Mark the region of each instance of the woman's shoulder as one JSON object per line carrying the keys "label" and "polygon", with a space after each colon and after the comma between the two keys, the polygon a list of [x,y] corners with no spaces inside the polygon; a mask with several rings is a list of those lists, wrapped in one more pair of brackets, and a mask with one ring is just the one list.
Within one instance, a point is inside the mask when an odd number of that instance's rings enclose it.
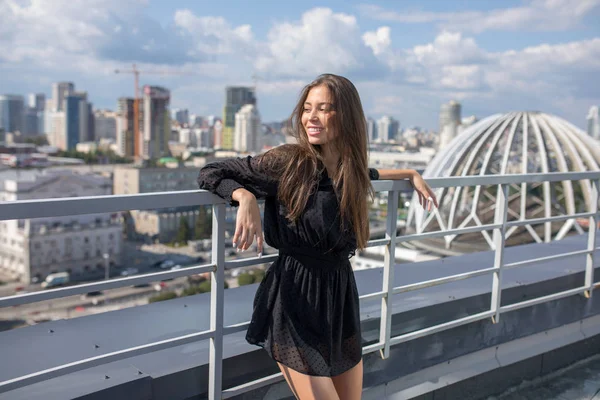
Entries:
{"label": "woman's shoulder", "polygon": [[273,148],[257,156],[261,164],[272,169],[278,169],[283,167],[299,152],[300,148],[298,145],[290,144],[285,144]]}

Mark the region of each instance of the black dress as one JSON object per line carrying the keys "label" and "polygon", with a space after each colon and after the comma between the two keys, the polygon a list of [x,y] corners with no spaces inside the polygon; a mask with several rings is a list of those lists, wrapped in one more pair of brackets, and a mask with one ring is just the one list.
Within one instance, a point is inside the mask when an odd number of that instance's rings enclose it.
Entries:
{"label": "black dress", "polygon": [[[264,224],[264,235],[266,243],[279,250],[279,257],[271,264],[257,290],[253,305],[253,314],[246,336],[249,343],[263,347],[273,359],[301,373],[316,376],[336,376],[352,368],[361,360],[362,354],[358,291],[349,260],[356,248],[355,235],[349,231],[342,232],[339,220],[339,204],[331,180],[324,169],[319,179],[318,188],[310,197],[306,207],[300,218],[292,223],[285,217],[287,209],[276,199],[278,183],[272,171],[265,171],[255,158],[249,156],[210,163],[201,169],[198,179],[199,187],[215,193],[233,205],[238,205],[231,197],[234,190],[243,187],[260,199],[265,199]],[[372,168],[369,172],[371,179],[378,179],[378,172]]]}

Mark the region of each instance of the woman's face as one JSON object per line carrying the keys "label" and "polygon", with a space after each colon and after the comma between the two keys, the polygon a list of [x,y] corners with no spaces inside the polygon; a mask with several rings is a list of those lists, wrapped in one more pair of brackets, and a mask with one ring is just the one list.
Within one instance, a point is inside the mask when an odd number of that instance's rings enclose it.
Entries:
{"label": "woman's face", "polygon": [[329,89],[324,85],[313,87],[309,92],[304,105],[301,121],[307,135],[309,143],[316,145],[322,145],[334,139],[337,135],[334,125],[334,118],[335,114],[334,107]]}

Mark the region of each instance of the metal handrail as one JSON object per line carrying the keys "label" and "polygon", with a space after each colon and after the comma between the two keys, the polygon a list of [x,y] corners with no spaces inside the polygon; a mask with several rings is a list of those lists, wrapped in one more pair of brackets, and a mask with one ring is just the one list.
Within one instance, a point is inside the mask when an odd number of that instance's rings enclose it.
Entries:
{"label": "metal handrail", "polygon": [[[599,287],[600,283],[593,281],[593,259],[598,215],[598,183],[600,172],[565,173],[427,178],[429,184],[433,189],[460,186],[497,185],[500,202],[493,224],[400,236],[396,235],[399,191],[411,190],[408,181],[377,181],[372,184],[377,192],[388,191],[388,214],[385,239],[369,240],[367,247],[386,245],[384,261],[384,284],[382,290],[360,296],[361,300],[382,299],[380,340],[363,348],[363,354],[379,351],[385,359],[389,354],[390,346],[490,317],[496,323],[502,313],[577,294],[591,295],[591,291]],[[100,290],[111,289],[210,271],[212,279],[218,283],[224,281],[224,269],[254,265],[274,261],[277,255],[257,257],[225,262],[224,257],[224,243],[225,201],[205,191],[182,191],[140,194],[18,201],[0,203],[0,220],[36,218],[186,206],[213,205],[213,255],[211,264],[198,265],[178,270],[152,273],[0,298],[0,307],[36,302]],[[494,230],[495,259],[493,267],[401,286],[393,287],[395,244],[403,242],[486,230]],[[211,306],[210,329],[200,332],[133,347],[62,365],[5,381],[0,383],[0,393],[37,382],[105,363],[205,339],[211,340],[209,363],[209,399],[228,398],[283,379],[280,373],[227,389],[221,388],[223,335],[246,330],[249,321],[227,326],[223,322],[223,285],[214,283],[211,287]],[[479,276],[493,274],[492,301],[490,310],[461,318],[391,338],[391,299],[392,295]],[[507,221],[507,185],[519,183],[533,183],[591,179],[593,183],[592,203],[595,209],[582,213],[524,220]],[[503,258],[506,227],[567,220],[572,218],[590,218],[588,249],[585,250],[505,264]],[[577,255],[586,255],[585,284],[580,287],[500,307],[502,270]]]}

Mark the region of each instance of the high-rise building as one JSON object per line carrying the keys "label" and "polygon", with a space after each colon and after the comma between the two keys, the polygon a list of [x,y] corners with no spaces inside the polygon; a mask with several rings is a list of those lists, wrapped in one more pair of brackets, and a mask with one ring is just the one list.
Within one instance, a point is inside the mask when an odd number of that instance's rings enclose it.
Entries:
{"label": "high-rise building", "polygon": [[[116,131],[116,141],[119,154],[125,157],[134,157],[135,153],[134,132],[134,98],[119,98],[117,104]],[[139,119],[139,126],[142,127],[143,117],[143,113],[140,106]]]}
{"label": "high-rise building", "polygon": [[172,111],[172,119],[176,121],[181,125],[189,125],[190,123],[189,113],[187,109],[175,109],[173,110]]}
{"label": "high-rise building", "polygon": [[600,140],[600,125],[599,106],[592,106],[589,111],[587,118],[588,123],[587,130],[588,135],[597,140]]}
{"label": "high-rise building", "polygon": [[35,136],[39,134],[39,125],[38,112],[35,108],[31,107],[26,107],[24,112],[24,116],[23,135],[26,136]]}
{"label": "high-rise building", "polygon": [[448,103],[442,104],[440,111],[439,129],[440,133],[446,124],[452,124],[456,127],[461,124],[461,104],[454,100],[452,100]]}
{"label": "high-rise building", "polygon": [[162,87],[145,85],[143,93],[143,103],[144,115],[142,156],[147,159],[152,158],[157,158],[169,155],[168,142],[171,134],[170,127],[170,115],[169,111],[170,91]]}
{"label": "high-rise building", "polygon": [[41,93],[32,93],[28,95],[28,105],[25,109],[24,118],[24,135],[41,135],[45,133],[44,127],[45,119],[44,112],[46,108],[46,102],[45,94]]}
{"label": "high-rise building", "polygon": [[50,145],[56,147],[61,150],[67,150],[67,143],[65,131],[66,127],[66,113],[63,111],[55,111],[49,110],[45,112],[45,121],[44,128],[47,139]]}
{"label": "high-rise building", "polygon": [[92,103],[88,102],[87,103],[87,141],[94,141],[95,139],[95,123],[93,107]]}
{"label": "high-rise building", "polygon": [[46,101],[45,94],[41,93],[30,93],[28,99],[28,106],[35,109],[39,112],[40,111],[44,111],[46,103]]}
{"label": "high-rise building", "polygon": [[92,140],[94,137],[90,138],[90,122],[91,122],[93,126],[93,121],[94,120],[90,121],[90,113],[91,106],[88,102],[87,92],[83,91],[74,91],[69,96],[77,97],[80,99],[79,104],[79,138],[78,142],[86,142]]}
{"label": "high-rise building", "polygon": [[377,137],[376,125],[374,120],[372,118],[368,118],[367,121],[367,136],[370,142],[374,141]]}
{"label": "high-rise building", "polygon": [[208,128],[209,126],[208,121],[204,118],[201,116],[195,114],[191,114],[189,119],[189,123],[190,127],[199,128]]}
{"label": "high-rise building", "polygon": [[16,132],[23,132],[24,124],[24,101],[23,96],[17,95],[8,95],[0,95],[0,130],[13,133]]}
{"label": "high-rise building", "polygon": [[378,140],[385,142],[391,141],[397,139],[397,134],[400,126],[399,122],[390,116],[382,116],[377,122],[377,136]]}
{"label": "high-rise building", "polygon": [[94,113],[94,140],[97,141],[101,139],[111,139],[116,141],[117,137],[117,113],[109,110],[96,110]]}
{"label": "high-rise building", "polygon": [[235,115],[245,104],[256,104],[255,89],[252,87],[226,87],[226,98],[223,116],[223,126],[222,149],[233,149],[233,140],[235,125]]}
{"label": "high-rise building", "polygon": [[221,120],[219,119],[215,119],[213,125],[212,123],[211,128],[213,132],[213,146],[215,149],[219,149],[223,148],[223,124]]}
{"label": "high-rise building", "polygon": [[[87,137],[87,105],[84,99],[77,95],[67,95],[64,100],[65,114],[65,141],[67,150],[72,150],[76,148],[77,143],[85,142]],[[85,132],[82,132],[83,125],[82,120],[85,120]],[[84,103],[85,107],[82,106]]]}
{"label": "high-rise building", "polygon": [[53,111],[64,111],[65,107],[64,105],[64,101],[66,97],[74,92],[75,88],[73,82],[57,82],[52,84]]}
{"label": "high-rise building", "polygon": [[254,104],[245,104],[235,116],[234,141],[233,145],[235,150],[241,152],[258,152],[262,146],[260,142],[261,127],[260,118],[257,108]]}

